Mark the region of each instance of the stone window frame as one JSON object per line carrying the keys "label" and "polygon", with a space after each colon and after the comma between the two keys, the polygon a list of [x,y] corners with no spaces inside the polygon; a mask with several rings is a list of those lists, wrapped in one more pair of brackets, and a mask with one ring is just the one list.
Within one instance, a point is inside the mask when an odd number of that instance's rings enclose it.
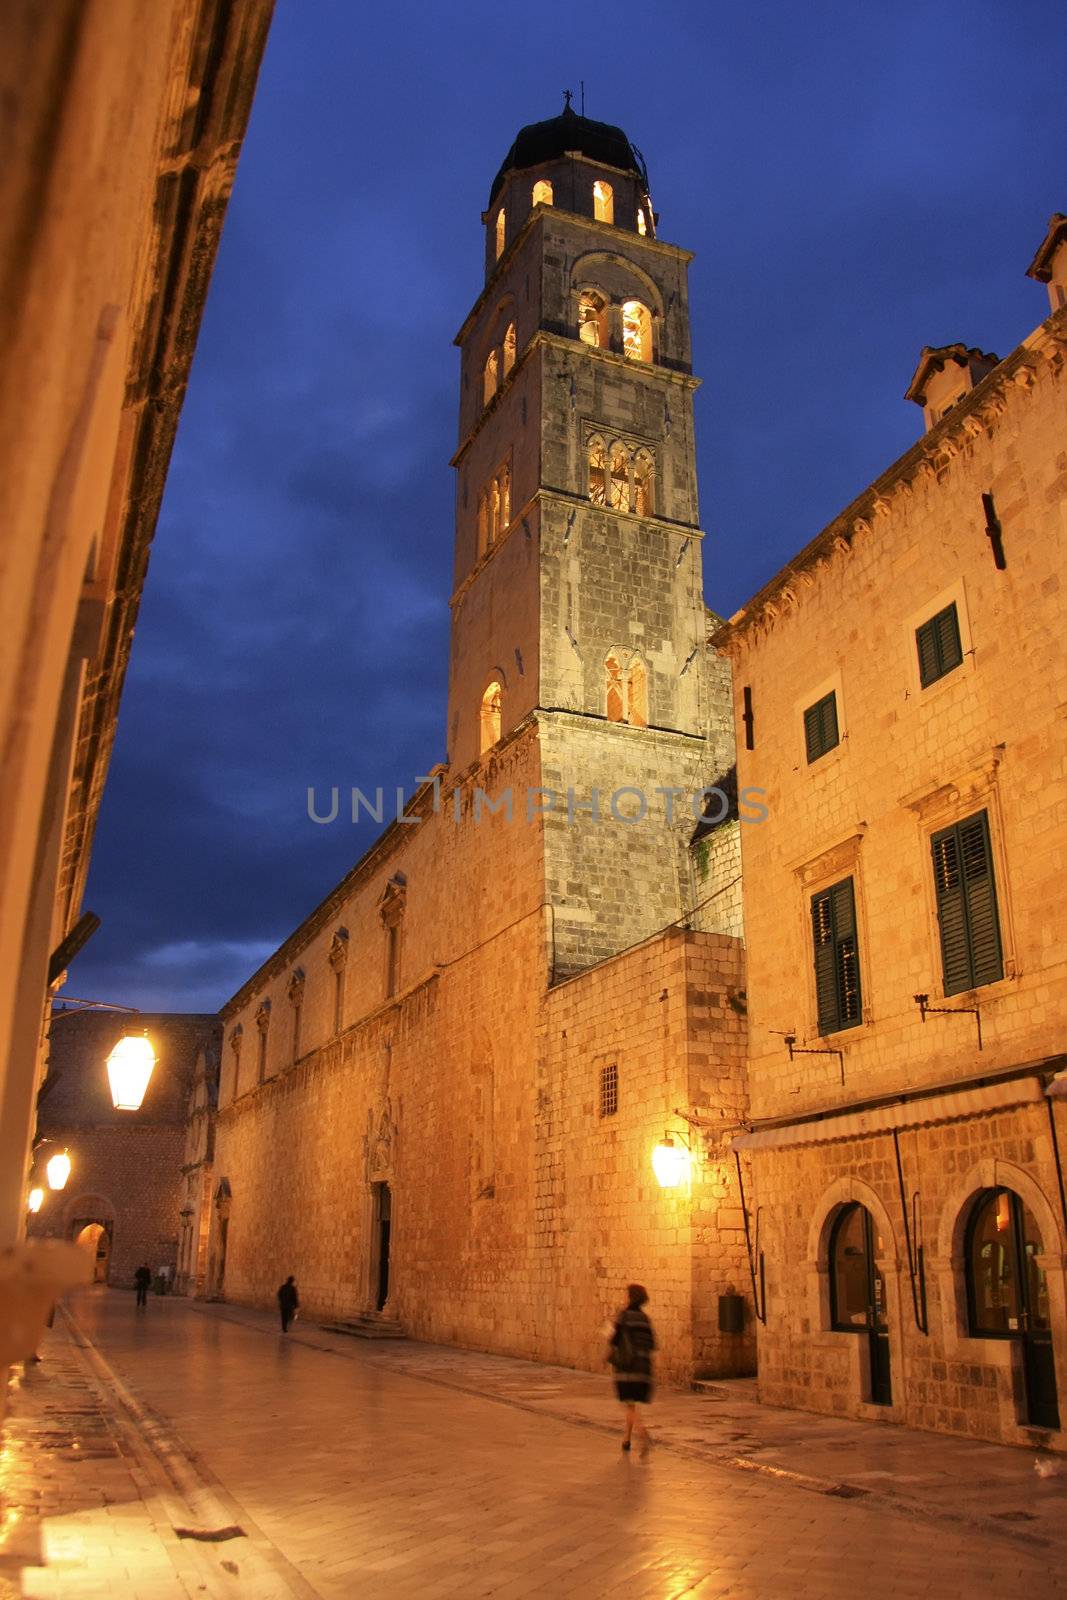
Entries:
{"label": "stone window frame", "polygon": [[335,932],[331,941],[327,959],[334,974],[333,1009],[333,1026],[332,1031],[335,1036],[343,1030],[343,1023],[347,964],[349,952],[349,936],[347,928],[339,927]]}
{"label": "stone window frame", "polygon": [[[838,669],[819,682],[809,687],[794,699],[794,724],[797,756],[796,764],[801,772],[826,772],[835,766],[844,756],[849,738],[849,727],[842,672]],[[809,763],[808,759],[805,720],[805,712],[832,693],[835,697],[838,732],[838,743]]]}
{"label": "stone window frame", "polygon": [[[648,665],[642,652],[631,645],[613,645],[604,658],[604,713],[606,720],[615,725],[643,728],[649,727],[650,675]],[[621,713],[617,718],[611,715],[610,703],[613,681],[612,664],[618,673],[617,684],[621,700]],[[633,702],[635,698],[634,679],[635,667],[639,672],[640,696],[643,701],[643,715],[633,716]]]}
{"label": "stone window frame", "polygon": [[1018,945],[1011,876],[1009,868],[999,773],[1004,747],[993,747],[985,761],[953,779],[900,797],[899,805],[912,812],[916,820],[916,848],[920,867],[926,923],[929,978],[922,980],[928,994],[943,995],[940,930],[931,850],[933,835],[981,811],[986,811],[998,914],[1003,967],[1003,977],[978,989],[961,991],[951,997],[955,1004],[967,1004],[965,996],[989,997],[1001,994],[1003,985],[1013,983],[1019,974]]}
{"label": "stone window frame", "polygon": [[928,1283],[936,1284],[941,1311],[941,1334],[944,1359],[997,1369],[997,1397],[1001,1437],[1008,1443],[1032,1445],[1034,1429],[1025,1419],[1025,1393],[1021,1343],[1016,1339],[971,1334],[969,1326],[965,1249],[968,1226],[975,1205],[984,1192],[992,1188],[1011,1188],[1024,1200],[1038,1222],[1046,1249],[1042,1259],[1047,1275],[1057,1385],[1062,1404],[1067,1394],[1067,1241],[1056,1209],[1034,1177],[1023,1168],[998,1156],[986,1156],[957,1178],[944,1196],[938,1221],[936,1252],[925,1260]]}
{"label": "stone window frame", "polygon": [[232,1079],[228,1104],[237,1099],[240,1092],[240,1063],[243,1034],[243,1025],[239,1022],[231,1029],[228,1040],[232,1065]]}
{"label": "stone window frame", "polygon": [[598,1076],[598,1090],[597,1109],[598,1121],[617,1115],[619,1110],[619,1071],[617,1062],[613,1061],[600,1066]]}
{"label": "stone window frame", "polygon": [[[591,505],[614,515],[634,516],[640,519],[654,519],[657,515],[658,462],[655,448],[649,441],[612,432],[592,423],[586,423],[583,430],[583,452],[585,477],[584,492]],[[626,454],[626,506],[615,506],[610,503],[613,477],[612,467],[618,451]],[[638,491],[636,469],[638,463],[646,463],[648,468],[647,479],[650,508],[644,511],[635,510]],[[604,499],[593,498],[592,468],[594,452],[602,452],[604,464]]]}
{"label": "stone window frame", "polygon": [[861,1017],[859,1022],[827,1037],[841,1042],[834,1047],[844,1049],[864,1037],[864,1033],[874,1022],[873,995],[877,988],[872,967],[870,928],[861,855],[865,829],[862,824],[860,830],[806,861],[791,864],[798,891],[795,897],[795,924],[806,975],[804,995],[807,1037],[813,1039],[825,1037],[819,1033],[817,996],[812,941],[811,899],[847,876],[853,879],[853,897],[860,972]]}
{"label": "stone window frame", "polygon": [[[485,557],[503,541],[513,525],[513,494],[512,453],[510,448],[504,458],[485,482],[477,498],[475,523],[477,554],[479,560]],[[497,510],[493,510],[493,495],[497,496]]]}
{"label": "stone window frame", "polygon": [[269,1038],[271,1015],[271,1000],[265,997],[260,1003],[255,1014],[255,1024],[258,1036],[257,1073],[257,1085],[261,1085],[266,1081],[267,1073]]}
{"label": "stone window frame", "polygon": [[[975,655],[965,581],[962,574],[955,582],[927,599],[908,614],[903,624],[904,646],[906,650],[909,699],[914,706],[927,706],[938,695],[949,692],[975,670]],[[921,681],[917,634],[919,627],[950,606],[955,604],[960,636],[962,659],[960,665],[924,686]]]}
{"label": "stone window frame", "polygon": [[394,999],[401,989],[403,946],[403,926],[406,912],[407,884],[404,874],[398,872],[387,883],[378,903],[379,920],[385,933],[383,972],[384,997],[386,1001]]}
{"label": "stone window frame", "polygon": [[[897,1233],[888,1210],[877,1191],[861,1179],[851,1176],[839,1178],[820,1193],[809,1226],[804,1289],[812,1343],[827,1351],[846,1352],[850,1414],[868,1420],[906,1421],[905,1338],[903,1280],[907,1270],[901,1258]],[[876,1258],[885,1283],[887,1324],[889,1328],[891,1401],[888,1405],[870,1401],[870,1384],[868,1340],[832,1326],[832,1311],[830,1246],[836,1221],[846,1206],[858,1203],[870,1212],[886,1253]]]}
{"label": "stone window frame", "polygon": [[290,1004],[292,1017],[291,1030],[291,1048],[293,1065],[299,1060],[301,1040],[301,1024],[306,982],[306,974],[302,968],[296,966],[292,971],[287,987],[287,997]]}

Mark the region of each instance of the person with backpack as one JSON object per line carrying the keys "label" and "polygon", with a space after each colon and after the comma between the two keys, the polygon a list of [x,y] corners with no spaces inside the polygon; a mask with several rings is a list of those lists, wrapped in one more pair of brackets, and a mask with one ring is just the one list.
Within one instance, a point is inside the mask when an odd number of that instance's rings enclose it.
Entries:
{"label": "person with backpack", "polygon": [[640,1442],[642,1458],[647,1455],[651,1441],[646,1427],[639,1417],[637,1407],[649,1403],[652,1391],[652,1352],[657,1348],[652,1326],[644,1308],[648,1300],[647,1290],[641,1284],[630,1284],[627,1289],[628,1304],[615,1319],[609,1344],[608,1361],[613,1369],[616,1392],[625,1409],[625,1433],[621,1450],[629,1452],[635,1431]]}

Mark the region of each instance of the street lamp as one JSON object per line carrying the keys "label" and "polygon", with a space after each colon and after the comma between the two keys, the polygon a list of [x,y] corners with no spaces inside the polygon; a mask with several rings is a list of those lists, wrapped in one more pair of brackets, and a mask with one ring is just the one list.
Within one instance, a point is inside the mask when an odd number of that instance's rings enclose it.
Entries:
{"label": "street lamp", "polygon": [[27,1200],[27,1208],[30,1213],[35,1214],[40,1211],[44,1197],[44,1191],[42,1187],[36,1186],[30,1189]]}
{"label": "street lamp", "polygon": [[148,1036],[144,1035],[123,1035],[107,1058],[107,1068],[113,1102],[116,1109],[137,1110],[141,1107],[156,1061],[156,1056]]}
{"label": "street lamp", "polygon": [[72,1162],[69,1154],[66,1149],[53,1155],[47,1162],[45,1169],[49,1187],[54,1191],[62,1190],[68,1181],[72,1168]]}
{"label": "street lamp", "polygon": [[683,1137],[665,1132],[661,1141],[654,1149],[652,1155],[652,1165],[656,1179],[662,1188],[675,1188],[684,1184],[689,1177],[691,1156],[690,1151],[684,1143],[676,1144],[674,1139]]}

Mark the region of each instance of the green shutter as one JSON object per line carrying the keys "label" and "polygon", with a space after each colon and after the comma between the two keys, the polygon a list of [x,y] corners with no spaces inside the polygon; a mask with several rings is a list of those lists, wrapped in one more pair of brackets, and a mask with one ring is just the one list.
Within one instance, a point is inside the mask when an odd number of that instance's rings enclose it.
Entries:
{"label": "green shutter", "polygon": [[919,627],[916,632],[921,687],[925,688],[959,666],[964,660],[956,604],[952,603]]}
{"label": "green shutter", "polygon": [[932,847],[935,885],[941,942],[944,992],[946,996],[994,982],[1004,975],[987,813],[982,812],[932,836]]}
{"label": "green shutter", "polygon": [[811,901],[815,976],[819,1033],[825,1035],[862,1022],[862,1003],[853,882],[850,877],[815,896]]}
{"label": "green shutter", "polygon": [[836,694],[832,691],[805,711],[804,722],[807,760],[810,764],[839,744],[839,732],[836,708]]}

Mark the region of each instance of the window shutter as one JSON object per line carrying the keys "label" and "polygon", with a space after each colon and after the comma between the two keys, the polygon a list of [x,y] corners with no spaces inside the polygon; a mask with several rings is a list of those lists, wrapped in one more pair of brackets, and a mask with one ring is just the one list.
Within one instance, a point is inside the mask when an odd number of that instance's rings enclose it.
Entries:
{"label": "window shutter", "polygon": [[806,710],[804,714],[805,737],[807,760],[809,764],[836,747],[839,742],[839,732],[836,707],[836,692],[831,692]]}
{"label": "window shutter", "polygon": [[812,914],[815,978],[819,1034],[827,1034],[837,1029],[837,994],[831,902],[831,895],[828,891],[812,898]]}
{"label": "window shutter", "polygon": [[862,1004],[853,882],[850,877],[813,897],[811,904],[816,993],[819,1033],[825,1035],[862,1022]]}
{"label": "window shutter", "polygon": [[835,970],[838,994],[839,1027],[849,1026],[861,1021],[861,997],[853,882],[850,877],[831,889],[835,943]]}
{"label": "window shutter", "polygon": [[1004,974],[987,814],[982,812],[932,836],[932,846],[935,884],[942,953],[944,995],[948,996],[998,980]]}
{"label": "window shutter", "polygon": [[921,687],[927,687],[960,665],[963,659],[962,647],[957,610],[954,602],[916,629]]}

